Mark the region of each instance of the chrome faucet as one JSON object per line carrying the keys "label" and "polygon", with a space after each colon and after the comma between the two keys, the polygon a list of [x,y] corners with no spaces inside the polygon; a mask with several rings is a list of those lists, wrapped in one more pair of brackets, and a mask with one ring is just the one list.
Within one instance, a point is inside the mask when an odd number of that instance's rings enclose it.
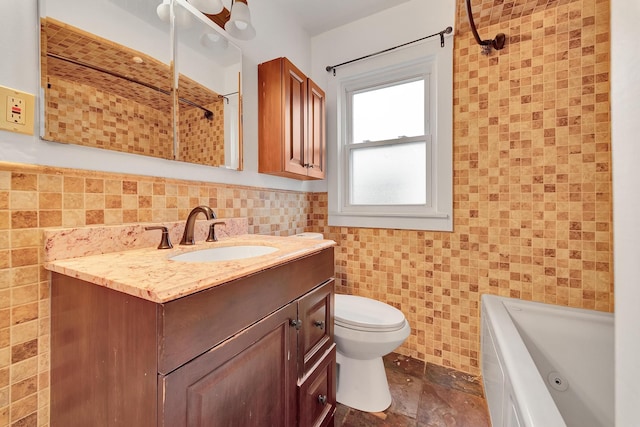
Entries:
{"label": "chrome faucet", "polygon": [[185,226],[183,235],[179,245],[195,245],[194,233],[195,223],[196,218],[199,213],[204,213],[208,220],[216,219],[217,218],[214,212],[210,207],[206,206],[196,206],[189,214]]}

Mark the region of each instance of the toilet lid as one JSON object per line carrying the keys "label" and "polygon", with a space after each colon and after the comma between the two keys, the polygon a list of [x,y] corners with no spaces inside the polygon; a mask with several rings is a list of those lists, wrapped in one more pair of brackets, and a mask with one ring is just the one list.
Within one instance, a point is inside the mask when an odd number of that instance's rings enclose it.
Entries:
{"label": "toilet lid", "polygon": [[394,331],[402,328],[405,323],[405,317],[401,311],[385,303],[368,298],[358,296],[337,294],[335,296],[335,324],[352,329],[368,331]]}

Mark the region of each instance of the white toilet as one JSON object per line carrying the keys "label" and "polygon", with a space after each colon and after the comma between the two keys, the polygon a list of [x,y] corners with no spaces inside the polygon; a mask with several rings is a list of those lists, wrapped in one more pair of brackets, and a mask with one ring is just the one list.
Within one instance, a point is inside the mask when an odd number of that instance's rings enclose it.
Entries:
{"label": "white toilet", "polygon": [[[337,352],[337,401],[352,408],[368,412],[381,412],[388,408],[392,402],[382,357],[400,346],[409,336],[411,329],[403,313],[399,310],[383,302],[359,296],[336,294],[334,308],[334,335]],[[294,237],[313,239],[323,239],[323,234],[306,232],[295,235]]]}
{"label": "white toilet", "polygon": [[368,412],[382,412],[391,405],[391,397],[382,358],[402,344],[410,334],[410,327],[401,311],[383,302],[358,296],[335,294],[335,309],[334,334],[337,350],[338,377],[337,382],[337,401],[352,408]]}

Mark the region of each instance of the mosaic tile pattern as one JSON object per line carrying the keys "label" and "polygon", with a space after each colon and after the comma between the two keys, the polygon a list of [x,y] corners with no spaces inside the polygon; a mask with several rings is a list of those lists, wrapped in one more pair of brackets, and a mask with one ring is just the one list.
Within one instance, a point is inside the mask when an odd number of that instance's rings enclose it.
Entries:
{"label": "mosaic tile pattern", "polygon": [[[488,26],[516,19],[572,2],[581,1],[579,0],[471,0],[471,5],[474,21],[480,34],[485,34],[480,30]],[[469,31],[469,27],[466,6],[466,2],[458,4],[458,14],[457,27],[464,32]],[[481,38],[492,38],[495,34],[490,34]]]}
{"label": "mosaic tile pattern", "polygon": [[[169,66],[145,54],[52,19],[42,19],[42,52],[90,65],[87,67],[45,55],[41,56],[43,67],[43,84],[47,106],[45,126],[46,138],[56,141],[169,159],[174,159],[171,119],[171,70]],[[184,75],[179,76],[180,99],[189,100],[179,104],[180,160],[215,166],[224,164],[224,113],[221,97]],[[212,121],[204,119],[202,110],[189,103],[204,106],[214,113]],[[132,62],[131,57],[140,57],[141,63]],[[117,76],[126,76],[139,84]]]}
{"label": "mosaic tile pattern", "polygon": [[203,106],[213,113],[213,118],[210,120],[206,119],[202,110],[195,108],[183,108],[181,103],[179,113],[179,160],[194,163],[202,164],[212,166],[220,166],[225,164],[224,129],[224,107],[223,100],[213,103]]}
{"label": "mosaic tile pattern", "polygon": [[42,229],[48,227],[74,227],[90,225],[113,225],[130,223],[184,221],[194,205],[205,204],[211,206],[220,218],[249,218],[249,233],[269,234],[286,236],[304,231],[309,213],[307,196],[302,193],[158,178],[13,164],[0,162],[0,426],[47,426],[49,421],[49,305],[48,272],[41,267],[44,258]]}
{"label": "mosaic tile pattern", "polygon": [[[613,312],[612,225],[609,92],[609,4],[607,0],[564,1],[535,12],[487,27],[489,34],[503,32],[509,35],[505,49],[484,57],[470,32],[456,35],[454,49],[454,233],[328,227],[326,221],[327,199],[325,194],[310,195],[311,210],[310,227],[336,241],[337,292],[357,294],[385,301],[404,311],[412,327],[411,336],[398,351],[431,363],[474,374],[479,374],[480,295],[486,293]],[[458,0],[458,9],[465,7],[463,0]]]}
{"label": "mosaic tile pattern", "polygon": [[91,86],[50,76],[47,80],[46,95],[47,110],[45,126],[46,139],[61,142],[169,159],[173,158],[173,149],[171,117],[168,113]]}
{"label": "mosaic tile pattern", "polygon": [[[42,19],[41,27],[44,33],[41,42],[44,52],[92,66],[100,70],[106,70],[110,73],[92,72],[88,69],[59,60],[44,61],[47,74],[66,80],[75,80],[141,103],[147,100],[162,111],[169,112],[171,108],[166,96],[158,92],[149,92],[148,86],[155,87],[166,93],[171,92],[171,69],[168,65],[144,53],[116,43],[51,18]],[[210,104],[218,101],[218,94],[186,76],[180,74],[179,79],[180,97],[187,99],[200,105]],[[144,85],[134,84],[110,74],[125,76],[136,81],[144,83]],[[132,57],[139,57],[142,62],[133,62]],[[169,46],[168,33],[165,43]]]}
{"label": "mosaic tile pattern", "polygon": [[[126,76],[132,79],[161,89],[169,93],[171,89],[171,78],[169,65],[141,52],[129,48],[51,18],[42,19],[41,25],[43,33],[42,41],[47,53],[89,65],[119,75]],[[140,97],[145,98],[149,96],[146,88],[141,85],[132,84],[122,79],[117,78],[107,73],[98,72],[90,73],[87,68],[75,66],[67,62],[58,60],[50,62],[48,58],[45,63],[47,74],[68,80],[75,80],[82,79],[82,83],[111,91],[121,96],[133,99]],[[171,104],[160,95],[153,99],[168,112]],[[142,59],[140,63],[132,61],[133,56]],[[165,42],[169,47],[169,35],[167,34]]]}
{"label": "mosaic tile pattern", "polygon": [[188,181],[0,163],[0,426],[47,426],[49,421],[49,296],[47,272],[42,269],[42,228],[184,220],[192,206],[209,203],[221,218],[248,217],[250,233],[288,235],[303,231],[319,231],[338,242],[336,253],[337,292],[361,294],[386,301],[403,310],[412,325],[412,335],[398,351],[423,361],[479,375],[479,295],[489,293],[605,311],[613,311],[609,88],[609,0],[558,1],[554,7],[545,8],[485,27],[489,35],[504,31],[508,37],[506,48],[485,58],[467,31],[456,35],[454,49],[454,201],[455,232],[443,233],[327,227],[327,194],[312,194]]}

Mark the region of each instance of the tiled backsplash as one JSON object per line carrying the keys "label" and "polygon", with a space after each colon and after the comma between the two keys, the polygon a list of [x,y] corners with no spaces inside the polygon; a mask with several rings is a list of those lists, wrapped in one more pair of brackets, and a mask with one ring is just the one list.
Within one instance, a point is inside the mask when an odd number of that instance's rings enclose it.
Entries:
{"label": "tiled backsplash", "polygon": [[[170,223],[185,220],[192,207],[204,204],[213,208],[220,220],[231,218],[247,218],[249,233],[280,235],[291,235],[305,230],[309,213],[307,195],[303,193],[168,179],[5,163],[0,162],[0,426],[11,425],[21,419],[21,426],[48,425],[49,395],[49,305],[48,272],[41,267],[44,260],[43,229],[50,227],[74,228],[95,225],[116,225],[133,223],[132,228],[139,229],[138,223]],[[147,234],[141,237],[147,244],[156,245],[160,236]]]}

